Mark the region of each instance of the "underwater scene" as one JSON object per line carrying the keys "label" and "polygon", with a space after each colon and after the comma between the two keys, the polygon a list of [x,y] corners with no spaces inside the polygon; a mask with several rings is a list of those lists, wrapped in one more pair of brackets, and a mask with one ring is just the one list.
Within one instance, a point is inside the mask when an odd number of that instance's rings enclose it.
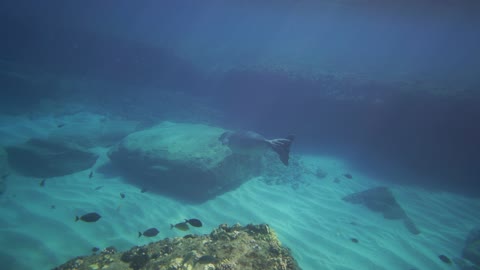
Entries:
{"label": "underwater scene", "polygon": [[480,2],[472,0],[377,1],[373,0],[266,0],[262,1],[190,0],[169,1],[151,0],[60,1],[0,0],[0,269],[13,270],[41,269],[274,270],[480,270]]}

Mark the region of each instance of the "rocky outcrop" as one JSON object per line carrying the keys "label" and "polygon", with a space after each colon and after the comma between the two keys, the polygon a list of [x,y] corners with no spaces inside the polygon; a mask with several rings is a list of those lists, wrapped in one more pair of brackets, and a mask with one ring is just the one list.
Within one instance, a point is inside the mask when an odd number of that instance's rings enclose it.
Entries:
{"label": "rocky outcrop", "polygon": [[148,129],[130,134],[114,147],[108,154],[112,162],[126,174],[128,180],[137,185],[159,193],[187,201],[194,202],[202,202],[236,187],[251,178],[259,174],[262,166],[261,157],[237,155],[233,154],[227,146],[222,145],[218,139],[225,130],[215,127],[199,124],[193,124],[165,122]]}
{"label": "rocky outcrop", "polygon": [[470,261],[476,265],[476,266],[480,267],[480,227],[477,228],[473,229],[472,229],[467,237],[466,241],[465,246],[462,253],[463,258],[464,258]]}
{"label": "rocky outcrop", "polygon": [[370,189],[364,191],[351,194],[343,198],[343,200],[351,203],[358,204],[362,204],[372,211],[379,212],[383,214],[384,218],[389,219],[398,219],[403,220],[406,228],[413,234],[419,234],[420,232],[414,223],[398,203],[395,198],[392,192],[388,188],[384,187],[378,187]]}
{"label": "rocky outcrop", "polygon": [[124,270],[131,269],[138,270],[147,269],[170,270],[180,269],[197,270],[275,270],[295,270],[300,269],[288,249],[282,247],[276,235],[268,225],[248,225],[244,227],[236,225],[230,227],[224,224],[215,229],[208,235],[187,235],[182,238],[166,239],[145,246],[135,247],[125,252],[115,253],[115,249],[109,248],[96,255],[75,258],[62,265],[55,268],[55,270],[72,270],[111,269]]}
{"label": "rocky outcrop", "polygon": [[97,155],[82,149],[76,146],[52,140],[36,139],[31,139],[25,143],[20,145],[6,147],[5,149],[8,154],[8,162],[14,170],[23,175],[40,178],[46,178],[66,175],[87,169],[93,166],[97,158]]}

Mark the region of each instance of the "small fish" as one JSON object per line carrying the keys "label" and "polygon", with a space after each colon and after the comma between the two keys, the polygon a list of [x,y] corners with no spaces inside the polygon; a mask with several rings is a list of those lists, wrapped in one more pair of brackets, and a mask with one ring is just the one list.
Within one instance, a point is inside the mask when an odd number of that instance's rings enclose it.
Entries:
{"label": "small fish", "polygon": [[350,174],[348,173],[343,175],[345,176],[345,177],[349,179],[352,179],[354,177]]}
{"label": "small fish", "polygon": [[159,232],[156,228],[151,228],[149,229],[148,229],[142,233],[140,232],[138,232],[138,237],[141,237],[142,235],[146,237],[152,237],[156,236]]}
{"label": "small fish", "polygon": [[177,229],[182,230],[180,231],[185,231],[189,230],[189,226],[188,226],[187,222],[180,222],[182,223],[178,223],[174,225],[171,225],[171,229],[175,227]]}
{"label": "small fish", "polygon": [[126,198],[125,197],[125,194],[124,193],[120,193],[121,200],[122,199]]}
{"label": "small fish", "polygon": [[201,221],[197,219],[185,219],[185,222],[195,227],[202,227],[203,225]]}
{"label": "small fish", "polygon": [[350,240],[354,243],[359,243],[359,240],[355,238],[351,238]]}
{"label": "small fish", "polygon": [[76,216],[75,221],[81,220],[87,222],[94,222],[98,221],[101,217],[98,213],[94,212],[83,215],[83,216],[80,217]]}
{"label": "small fish", "polygon": [[147,192],[148,190],[148,188],[144,187],[143,187],[140,192],[143,193]]}
{"label": "small fish", "polygon": [[43,187],[45,186],[46,179],[44,179],[40,182],[40,186]]}
{"label": "small fish", "polygon": [[97,190],[99,190],[103,188],[105,186],[98,186],[94,189]]}
{"label": "small fish", "polygon": [[91,179],[93,176],[93,171],[91,171],[89,175],[89,179]]}
{"label": "small fish", "polygon": [[447,264],[451,264],[452,263],[451,261],[447,256],[443,255],[440,255],[438,256],[440,260]]}
{"label": "small fish", "polygon": [[57,125],[57,128],[61,128],[65,126],[65,123],[61,123]]}
{"label": "small fish", "polygon": [[95,253],[99,251],[100,249],[98,247],[94,247],[91,249],[93,253]]}
{"label": "small fish", "polygon": [[52,209],[56,209],[56,206],[55,205],[51,205],[50,208]]}
{"label": "small fish", "polygon": [[204,264],[216,263],[218,260],[213,256],[209,255],[205,255],[201,257],[197,260],[197,263]]}
{"label": "small fish", "polygon": [[7,179],[10,174],[8,173],[4,174],[1,176],[2,181],[3,180],[7,180]]}

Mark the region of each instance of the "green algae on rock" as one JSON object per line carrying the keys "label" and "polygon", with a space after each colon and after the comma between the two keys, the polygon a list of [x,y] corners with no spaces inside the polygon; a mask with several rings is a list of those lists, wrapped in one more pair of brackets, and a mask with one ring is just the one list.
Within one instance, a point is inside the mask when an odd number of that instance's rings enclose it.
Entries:
{"label": "green algae on rock", "polygon": [[102,251],[100,254],[75,258],[53,269],[58,270],[71,270],[112,269],[125,270],[129,269],[140,270],[147,269],[170,270],[259,270],[299,270],[299,267],[288,249],[282,246],[273,230],[266,224],[241,226],[237,225],[230,226],[222,224],[208,235],[188,235],[182,238],[165,239],[142,247],[134,247],[126,252],[114,253]]}

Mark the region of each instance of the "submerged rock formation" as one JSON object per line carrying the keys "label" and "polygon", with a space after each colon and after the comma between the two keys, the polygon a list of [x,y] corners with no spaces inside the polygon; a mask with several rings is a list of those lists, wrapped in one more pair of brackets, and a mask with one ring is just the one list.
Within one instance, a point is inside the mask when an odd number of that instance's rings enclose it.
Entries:
{"label": "submerged rock formation", "polygon": [[130,269],[139,270],[146,269],[173,270],[177,269],[200,270],[294,270],[300,269],[288,249],[282,247],[276,235],[268,225],[248,225],[244,227],[236,225],[230,227],[225,224],[215,229],[208,235],[187,235],[182,238],[166,239],[145,246],[135,247],[125,252],[118,253],[112,248],[108,248],[97,255],[78,257],[71,260],[62,265],[55,268],[55,270],[73,270],[110,269],[125,270]]}
{"label": "submerged rock formation", "polygon": [[84,150],[76,146],[57,141],[41,139],[31,139],[25,143],[20,145],[6,147],[5,149],[8,154],[8,162],[13,169],[23,175],[40,178],[56,177],[73,173],[87,169],[93,166],[98,156],[95,154]]}
{"label": "submerged rock formation", "polygon": [[202,202],[237,187],[244,182],[260,173],[262,166],[261,157],[237,155],[233,154],[229,148],[223,145],[218,139],[225,130],[215,127],[198,124],[192,124],[164,122],[158,125],[142,131],[132,133],[111,149],[109,156],[112,162],[120,169],[127,174],[127,179],[137,185],[175,198],[193,202]]}
{"label": "submerged rock formation", "polygon": [[463,258],[464,258],[470,261],[476,265],[476,266],[480,267],[480,227],[479,227],[470,231],[469,235],[467,237],[464,249],[463,248],[462,254]]}
{"label": "submerged rock formation", "polygon": [[406,228],[413,234],[419,234],[420,232],[416,226],[400,205],[399,205],[391,191],[386,187],[378,187],[370,189],[360,192],[354,193],[344,197],[343,200],[351,203],[358,204],[362,204],[372,211],[379,212],[383,214],[384,218],[389,219],[399,219],[403,220]]}

